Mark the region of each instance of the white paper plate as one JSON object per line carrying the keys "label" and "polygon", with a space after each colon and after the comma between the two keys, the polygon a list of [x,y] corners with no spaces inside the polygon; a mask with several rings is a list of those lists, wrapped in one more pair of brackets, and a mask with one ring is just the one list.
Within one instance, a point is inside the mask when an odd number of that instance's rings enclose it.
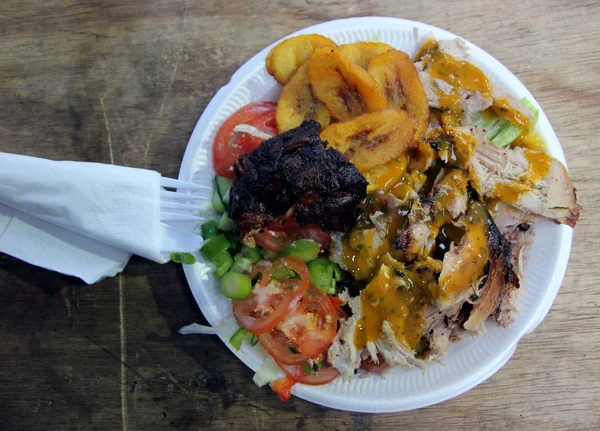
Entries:
{"label": "white paper plate", "polygon": [[[511,327],[504,329],[489,323],[485,335],[452,344],[447,356],[442,363],[432,363],[424,373],[415,368],[407,370],[399,368],[390,371],[383,376],[371,375],[361,378],[357,376],[351,381],[337,380],[325,386],[296,385],[291,392],[296,396],[327,407],[360,412],[396,412],[428,406],[454,397],[482,382],[501,368],[513,354],[521,337],[530,332],[544,319],[559,289],[565,272],[572,240],[572,229],[543,221],[534,226],[535,241],[528,251],[521,294],[517,302],[520,311]],[[267,53],[278,41],[253,57],[234,74],[229,83],[218,91],[200,118],[189,141],[182,163],[179,179],[210,185],[213,177],[211,146],[216,133],[223,121],[238,109],[253,101],[276,100],[280,90],[279,84],[267,73],[264,63]],[[377,39],[414,56],[420,43],[431,33],[439,40],[458,37],[444,30],[421,23],[393,18],[367,17],[333,21],[313,26],[292,34],[321,33],[339,44]],[[237,327],[232,317],[230,303],[219,291],[215,280],[207,264],[200,262],[191,266],[185,266],[185,272],[192,292],[201,310],[211,325],[222,325],[221,339],[231,348],[227,341]],[[466,42],[470,49],[471,61],[482,69],[492,79],[519,98],[526,96],[539,107],[525,86],[501,63],[472,43]],[[541,108],[538,128],[548,145],[549,153],[564,163],[564,156],[557,138]],[[250,368],[257,371],[266,355],[261,349],[245,346],[236,355]]]}

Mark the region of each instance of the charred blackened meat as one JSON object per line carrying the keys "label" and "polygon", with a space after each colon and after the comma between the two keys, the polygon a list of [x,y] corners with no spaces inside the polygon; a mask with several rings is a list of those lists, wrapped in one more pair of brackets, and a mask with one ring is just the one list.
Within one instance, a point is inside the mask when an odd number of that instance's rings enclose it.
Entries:
{"label": "charred blackened meat", "polygon": [[274,221],[294,207],[297,221],[300,225],[317,224],[328,230],[346,231],[352,227],[359,214],[358,203],[366,197],[367,182],[361,173],[337,150],[325,148],[326,144],[319,137],[319,124],[314,121],[309,121],[296,128],[274,137],[264,142],[252,152],[241,156],[236,162],[234,168],[234,181],[231,191],[229,215],[234,221],[239,232],[244,233],[263,227]]}

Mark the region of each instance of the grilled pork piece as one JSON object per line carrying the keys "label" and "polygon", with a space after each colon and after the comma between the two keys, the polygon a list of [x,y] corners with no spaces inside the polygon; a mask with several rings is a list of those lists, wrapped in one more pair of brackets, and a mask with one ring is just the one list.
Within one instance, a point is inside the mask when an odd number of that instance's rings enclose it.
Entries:
{"label": "grilled pork piece", "polygon": [[491,217],[488,217],[487,221],[488,227],[488,246],[490,250],[490,268],[486,279],[485,284],[479,293],[479,299],[473,302],[473,308],[468,319],[463,325],[465,329],[470,331],[478,329],[489,316],[495,314],[498,321],[498,315],[501,311],[500,306],[503,298],[510,298],[509,293],[514,290],[519,288],[519,280],[513,269],[512,260],[511,244],[501,233]]}
{"label": "grilled pork piece", "polygon": [[441,170],[429,195],[423,201],[415,200],[409,214],[409,223],[407,228],[401,231],[394,247],[404,251],[410,256],[415,256],[417,260],[421,260],[430,254],[441,226],[445,223],[450,223],[466,212],[467,206],[467,176],[461,171],[454,168],[447,171]]}
{"label": "grilled pork piece", "polygon": [[[442,99],[457,92],[461,102],[462,110],[462,124],[466,126],[471,124],[471,115],[476,112],[484,110],[492,105],[492,99],[478,92],[455,88],[453,85],[440,78],[432,77],[426,69],[423,61],[418,61],[415,65],[419,73],[419,77],[424,88],[429,103],[432,108],[442,109]],[[468,49],[465,43],[460,39],[456,38],[448,40],[440,40],[438,43],[438,49],[442,52],[450,55],[458,60],[468,60]]]}
{"label": "grilled pork piece", "polygon": [[520,280],[523,276],[522,259],[522,255],[525,248],[529,243],[533,234],[532,224],[540,217],[534,215],[528,214],[509,204],[503,203],[499,203],[496,208],[493,217],[495,223],[502,234],[511,244],[512,250],[512,264]]}
{"label": "grilled pork piece", "polygon": [[523,211],[541,216],[562,224],[566,224],[572,227],[576,224],[581,208],[577,203],[576,191],[565,167],[557,160],[541,152],[522,148],[499,148],[484,140],[479,142],[474,156],[470,161],[470,173],[477,191],[484,196],[491,199],[498,198],[504,201],[508,201]]}
{"label": "grilled pork piece", "polygon": [[319,137],[320,125],[314,121],[309,121],[296,128],[274,137],[264,142],[252,152],[241,156],[236,162],[234,168],[235,175],[231,193],[229,214],[236,224],[237,231],[243,233],[262,228],[283,215],[294,205],[296,218],[300,225],[317,224],[328,230],[345,231],[351,227],[359,215],[358,203],[366,197],[367,182],[361,173],[337,150],[325,148],[325,144]]}

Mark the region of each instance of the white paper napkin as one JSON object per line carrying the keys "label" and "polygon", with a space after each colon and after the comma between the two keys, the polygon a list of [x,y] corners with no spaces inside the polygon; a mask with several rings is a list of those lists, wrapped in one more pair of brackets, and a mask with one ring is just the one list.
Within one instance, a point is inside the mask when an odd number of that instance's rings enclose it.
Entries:
{"label": "white paper napkin", "polygon": [[132,253],[160,263],[168,262],[171,252],[192,252],[197,250],[202,242],[200,236],[160,222],[160,173],[153,171],[94,163],[64,161],[60,162],[0,152],[0,251],[41,267],[79,277],[88,283],[92,283],[104,277],[113,276],[123,270]]}

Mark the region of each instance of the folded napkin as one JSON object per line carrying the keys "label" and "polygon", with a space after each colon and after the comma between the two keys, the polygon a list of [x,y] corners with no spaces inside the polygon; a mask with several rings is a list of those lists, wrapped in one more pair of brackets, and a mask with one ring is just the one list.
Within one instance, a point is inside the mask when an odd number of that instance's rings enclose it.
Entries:
{"label": "folded napkin", "polygon": [[95,163],[60,161],[53,161],[14,154],[0,153],[0,251],[35,265],[81,278],[88,283],[93,283],[104,277],[113,276],[122,271],[133,253],[160,263],[168,262],[171,252],[192,252],[198,250],[202,241],[200,236],[179,227],[170,226],[160,221],[160,174],[154,171]]}

